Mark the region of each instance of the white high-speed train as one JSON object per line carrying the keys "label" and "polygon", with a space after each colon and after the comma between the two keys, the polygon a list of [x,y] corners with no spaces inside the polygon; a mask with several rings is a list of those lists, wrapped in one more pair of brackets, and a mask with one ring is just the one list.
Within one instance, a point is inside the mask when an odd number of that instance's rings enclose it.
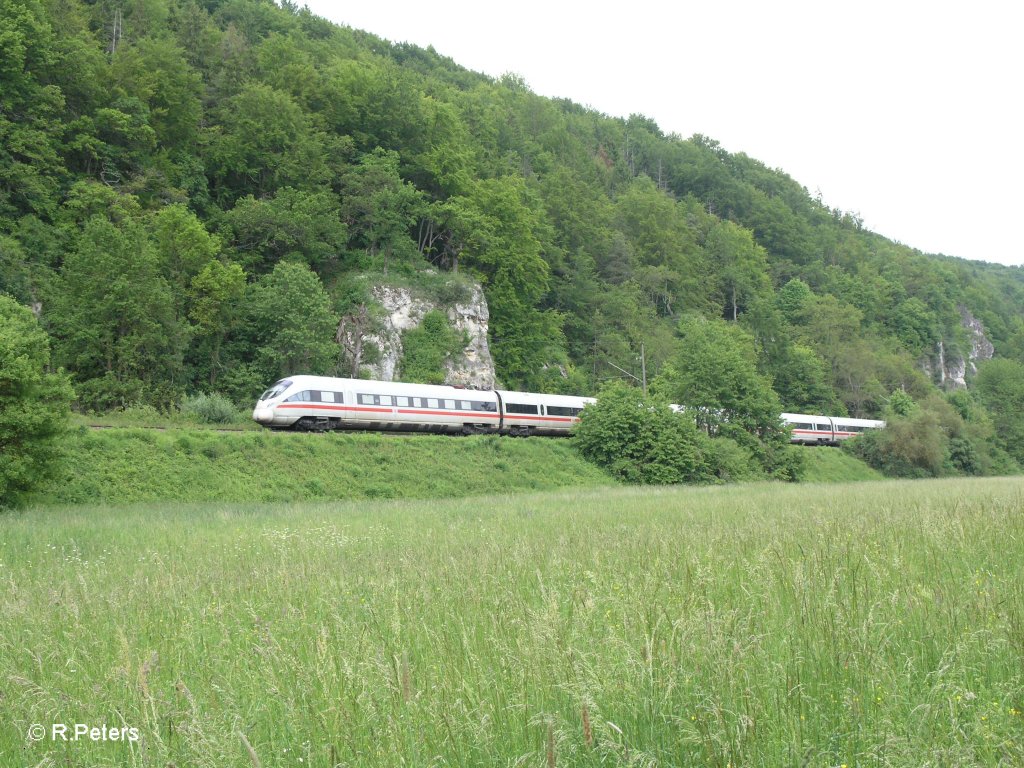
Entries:
{"label": "white high-speed train", "polygon": [[516,435],[567,435],[578,421],[580,412],[593,398],[496,390],[472,390],[453,387],[299,375],[281,380],[261,395],[253,413],[254,420],[267,427],[280,429],[319,430],[346,429],[412,431],[474,434],[493,433]]}
{"label": "white high-speed train", "polygon": [[[523,436],[533,435],[562,436],[569,434],[586,404],[595,402],[594,398],[500,390],[470,390],[457,387],[298,375],[279,381],[261,395],[253,412],[253,419],[267,428],[318,431],[342,429],[455,433],[466,434],[496,433]],[[885,422],[839,417],[785,413],[780,416],[783,423],[792,427],[792,443],[834,445],[866,430],[884,427]]]}

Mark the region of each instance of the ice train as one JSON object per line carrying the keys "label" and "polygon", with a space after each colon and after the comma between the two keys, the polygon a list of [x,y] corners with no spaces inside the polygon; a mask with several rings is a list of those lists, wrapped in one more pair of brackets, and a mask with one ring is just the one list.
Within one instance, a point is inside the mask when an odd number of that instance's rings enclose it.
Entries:
{"label": "ice train", "polygon": [[[474,434],[493,433],[520,436],[564,436],[569,434],[587,404],[595,402],[594,398],[500,390],[473,390],[448,386],[297,375],[279,381],[261,395],[253,411],[253,419],[267,428],[315,431],[360,429],[365,430]],[[792,428],[792,443],[834,445],[866,430],[884,427],[884,422],[840,417],[783,413],[780,419]]]}

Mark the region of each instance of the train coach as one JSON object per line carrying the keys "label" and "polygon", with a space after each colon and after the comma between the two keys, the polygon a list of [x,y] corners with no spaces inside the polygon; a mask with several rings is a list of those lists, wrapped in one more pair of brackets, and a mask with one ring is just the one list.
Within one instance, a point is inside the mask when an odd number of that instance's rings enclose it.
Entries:
{"label": "train coach", "polygon": [[455,387],[301,375],[280,380],[260,396],[253,413],[254,420],[268,428],[313,431],[347,429],[474,434],[493,433],[523,436],[534,435],[558,436],[569,434],[586,404],[595,401],[591,398],[498,390],[470,390]]}
{"label": "train coach", "polygon": [[848,417],[833,417],[818,415],[783,413],[781,417],[783,423],[791,428],[791,443],[814,445],[836,445],[845,440],[867,431],[886,427],[884,421],[859,419]]}

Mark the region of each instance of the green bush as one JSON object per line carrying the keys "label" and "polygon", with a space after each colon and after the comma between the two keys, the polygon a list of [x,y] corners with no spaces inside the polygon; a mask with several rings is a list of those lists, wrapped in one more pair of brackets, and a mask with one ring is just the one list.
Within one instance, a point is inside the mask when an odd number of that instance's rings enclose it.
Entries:
{"label": "green bush", "polygon": [[671,484],[685,482],[706,482],[716,480],[713,468],[706,461],[704,447],[707,440],[698,430],[691,419],[670,409],[666,403],[645,399],[639,391],[620,383],[613,383],[602,390],[596,403],[586,406],[575,431],[575,445],[584,458],[605,469],[618,479],[637,484]]}
{"label": "green bush", "polygon": [[887,414],[887,426],[880,430],[872,430],[844,443],[843,448],[873,467],[890,476],[911,478],[934,477],[943,474],[947,464],[947,440],[934,413],[919,408],[912,411],[909,416],[901,417],[894,414]]}
{"label": "green bush", "polygon": [[732,439],[722,437],[713,439],[704,439],[705,455],[709,468],[721,482],[740,482],[764,479],[765,475],[754,453]]}
{"label": "green bush", "polygon": [[216,393],[206,395],[202,393],[185,399],[182,403],[181,411],[204,423],[227,424],[237,421],[239,414],[233,402],[224,396]]}
{"label": "green bush", "polygon": [[400,368],[400,378],[404,381],[416,382],[428,384],[443,384],[446,377],[445,362],[460,352],[466,344],[466,339],[451,327],[447,316],[441,311],[433,310],[425,314],[420,325],[403,333],[403,355]]}

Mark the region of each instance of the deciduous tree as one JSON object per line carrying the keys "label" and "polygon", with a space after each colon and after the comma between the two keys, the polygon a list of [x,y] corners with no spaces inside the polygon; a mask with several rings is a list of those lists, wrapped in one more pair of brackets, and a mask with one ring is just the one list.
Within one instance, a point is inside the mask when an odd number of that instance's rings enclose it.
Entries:
{"label": "deciduous tree", "polygon": [[62,371],[50,372],[50,351],[48,338],[29,309],[19,305],[11,298],[0,294],[0,507],[13,505],[50,473],[59,455],[58,440],[66,426],[73,394],[68,378]]}

